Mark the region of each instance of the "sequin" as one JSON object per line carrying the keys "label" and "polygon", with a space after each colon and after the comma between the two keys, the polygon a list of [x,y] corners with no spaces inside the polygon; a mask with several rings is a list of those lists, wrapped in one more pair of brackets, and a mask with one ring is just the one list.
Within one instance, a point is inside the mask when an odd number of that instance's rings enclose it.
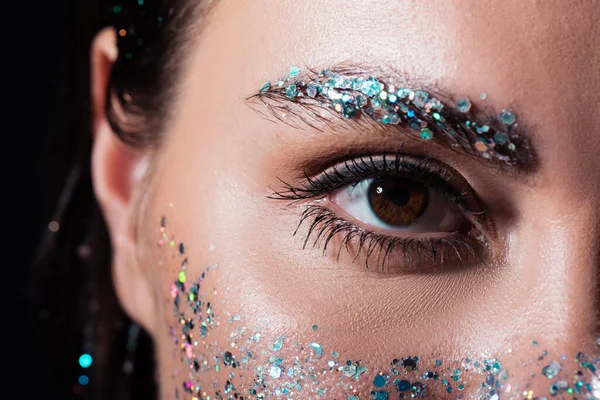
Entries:
{"label": "sequin", "polygon": [[270,82],[266,82],[262,87],[260,90],[260,93],[265,93],[271,88],[271,84]]}
{"label": "sequin", "polygon": [[456,106],[459,112],[466,113],[471,109],[471,104],[469,100],[467,99],[462,99],[458,101]]}
{"label": "sequin", "polygon": [[289,75],[291,77],[296,77],[300,74],[301,70],[298,66],[293,66],[290,68]]}
{"label": "sequin", "polygon": [[319,358],[321,357],[323,352],[322,348],[318,343],[312,342],[307,345],[314,350],[317,358]]}
{"label": "sequin", "polygon": [[425,140],[429,140],[433,138],[433,133],[430,129],[426,128],[422,128],[420,132],[420,137]]}
{"label": "sequin", "polygon": [[505,144],[508,140],[508,136],[506,133],[502,132],[499,132],[495,133],[493,138],[495,143],[501,145]]}
{"label": "sequin", "polygon": [[368,80],[364,81],[361,87],[361,92],[366,95],[372,97],[378,95],[381,90],[383,89],[383,85],[378,81],[374,78],[369,78]]}
{"label": "sequin", "polygon": [[283,342],[284,338],[282,337],[278,339],[277,339],[274,344],[272,349],[274,350],[272,351],[279,351],[283,346]]}
{"label": "sequin", "polygon": [[317,86],[313,83],[312,82],[307,85],[307,87],[306,92],[308,96],[312,98],[316,97],[318,91],[317,90]]}
{"label": "sequin", "polygon": [[383,388],[387,383],[387,379],[383,376],[382,375],[378,375],[374,378],[373,385],[379,388]]}
{"label": "sequin", "polygon": [[548,378],[551,379],[559,373],[561,369],[561,365],[555,361],[552,361],[549,365],[545,366],[542,370],[542,374]]}
{"label": "sequin", "polygon": [[510,111],[507,111],[503,110],[498,117],[501,122],[506,125],[512,125],[516,120],[515,114]]}
{"label": "sequin", "polygon": [[413,102],[415,106],[419,108],[423,108],[429,98],[429,95],[425,92],[420,90],[416,90],[418,91],[415,91]]}
{"label": "sequin", "polygon": [[290,84],[286,89],[286,96],[291,99],[293,99],[298,96],[298,90],[296,85],[294,84]]}

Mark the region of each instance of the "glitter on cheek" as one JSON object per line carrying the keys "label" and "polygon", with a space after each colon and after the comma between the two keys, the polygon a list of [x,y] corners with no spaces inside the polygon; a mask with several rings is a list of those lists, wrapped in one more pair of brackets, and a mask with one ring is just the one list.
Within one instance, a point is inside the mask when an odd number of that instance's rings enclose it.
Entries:
{"label": "glitter on cheek", "polygon": [[[534,393],[527,382],[523,387],[508,383],[509,373],[498,358],[467,357],[458,359],[430,358],[426,363],[422,357],[414,356],[395,357],[390,362],[375,366],[368,366],[359,359],[341,358],[340,353],[310,339],[303,343],[297,340],[294,332],[265,341],[261,332],[255,327],[248,326],[243,315],[223,309],[226,303],[224,298],[217,301],[217,296],[225,296],[227,292],[208,287],[206,279],[218,265],[209,265],[195,279],[190,273],[188,259],[184,256],[183,245],[171,246],[171,242],[180,243],[168,235],[164,217],[158,233],[164,244],[158,246],[168,253],[160,259],[176,261],[180,270],[168,289],[167,298],[172,301],[173,315],[169,328],[169,334],[177,351],[179,362],[185,368],[179,368],[172,374],[182,380],[175,387],[175,398],[183,400],[252,399],[283,398],[289,399],[331,398],[353,400],[427,398],[444,398],[497,400],[501,399],[543,399],[547,396],[569,396],[574,399],[600,399],[600,381],[597,375],[600,365],[600,357],[594,358],[579,352],[574,360],[579,369],[574,373],[569,372],[562,363],[567,359],[545,361],[549,351],[541,350],[540,356],[522,365],[533,365],[541,370],[539,376],[548,381],[547,393]],[[92,363],[92,357],[84,353],[79,359],[80,366],[87,369]],[[319,325],[315,324],[307,330],[309,336],[315,335]],[[83,386],[88,384],[87,375],[81,375],[78,383]],[[222,322],[216,312],[225,317]],[[542,346],[537,340],[532,346]],[[323,357],[326,351],[331,357]]]}

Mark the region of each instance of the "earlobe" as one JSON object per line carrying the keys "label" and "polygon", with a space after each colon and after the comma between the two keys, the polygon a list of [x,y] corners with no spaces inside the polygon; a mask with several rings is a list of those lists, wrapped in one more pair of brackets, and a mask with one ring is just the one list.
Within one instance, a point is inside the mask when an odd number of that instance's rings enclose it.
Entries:
{"label": "earlobe", "polygon": [[114,28],[108,28],[98,33],[93,43],[91,56],[91,80],[93,149],[92,150],[92,178],[95,195],[101,207],[110,233],[113,255],[112,275],[119,300],[127,313],[149,331],[153,324],[153,307],[151,286],[136,257],[135,222],[139,206],[136,194],[141,189],[148,163],[148,155],[145,150],[133,148],[122,142],[112,129],[105,112],[107,90],[111,72],[118,53]]}

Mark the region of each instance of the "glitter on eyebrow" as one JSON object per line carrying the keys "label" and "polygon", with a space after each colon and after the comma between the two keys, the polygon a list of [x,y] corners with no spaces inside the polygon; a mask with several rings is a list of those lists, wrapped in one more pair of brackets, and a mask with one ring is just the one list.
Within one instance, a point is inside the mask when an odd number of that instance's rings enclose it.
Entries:
{"label": "glitter on eyebrow", "polygon": [[265,93],[270,89],[271,85],[271,83],[270,82],[266,82],[262,87],[260,90],[260,93]]}
{"label": "glitter on eyebrow", "polygon": [[293,66],[290,68],[289,75],[291,77],[296,77],[300,74],[301,70],[298,66]]}
{"label": "glitter on eyebrow", "polygon": [[298,90],[296,85],[294,84],[290,84],[286,89],[286,94],[288,98],[292,99],[298,96]]}
{"label": "glitter on eyebrow", "polygon": [[506,125],[512,125],[516,120],[515,114],[510,111],[507,111],[503,110],[500,114],[499,116],[499,120]]}
{"label": "glitter on eyebrow", "polygon": [[422,128],[419,136],[425,140],[429,140],[433,138],[433,133],[430,129],[426,128]]}
{"label": "glitter on eyebrow", "polygon": [[[404,125],[416,131],[421,139],[428,141],[433,139],[451,147],[460,147],[468,154],[501,161],[507,164],[518,164],[523,167],[531,163],[533,150],[529,145],[529,141],[518,133],[515,113],[509,110],[494,116],[483,116],[481,112],[473,107],[468,99],[460,99],[456,105],[457,112],[445,107],[439,99],[422,89],[398,88],[390,84],[385,84],[374,77],[349,76],[326,69],[317,74],[311,71],[305,76],[287,76],[265,91],[261,90],[247,99],[261,99],[275,117],[295,127],[294,117],[313,126],[311,121],[301,116],[287,105],[281,105],[275,102],[282,96],[315,112],[315,118],[326,119],[327,113],[317,113],[314,106],[332,109],[344,118],[351,118],[362,115],[385,125]],[[484,117],[487,121],[479,121]]]}
{"label": "glitter on eyebrow", "polygon": [[471,104],[469,100],[467,99],[462,99],[458,101],[456,105],[459,112],[465,113],[469,112],[471,108]]}

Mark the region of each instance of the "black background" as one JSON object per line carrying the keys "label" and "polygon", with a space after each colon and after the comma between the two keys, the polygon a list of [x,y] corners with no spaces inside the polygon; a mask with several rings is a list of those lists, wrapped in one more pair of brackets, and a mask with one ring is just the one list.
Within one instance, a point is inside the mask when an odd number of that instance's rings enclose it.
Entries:
{"label": "black background", "polygon": [[2,174],[4,180],[2,194],[4,215],[2,224],[4,252],[2,274],[4,306],[2,329],[2,379],[4,383],[0,398],[7,399],[64,399],[69,395],[56,393],[53,376],[56,372],[50,364],[40,343],[34,322],[38,315],[30,306],[30,284],[33,277],[31,264],[40,235],[48,225],[54,200],[49,194],[47,182],[48,161],[44,159],[53,132],[59,128],[56,118],[69,49],[66,48],[68,29],[68,2],[61,0],[23,1],[3,2],[1,14],[3,36],[0,62],[2,74],[2,131],[4,152]]}

